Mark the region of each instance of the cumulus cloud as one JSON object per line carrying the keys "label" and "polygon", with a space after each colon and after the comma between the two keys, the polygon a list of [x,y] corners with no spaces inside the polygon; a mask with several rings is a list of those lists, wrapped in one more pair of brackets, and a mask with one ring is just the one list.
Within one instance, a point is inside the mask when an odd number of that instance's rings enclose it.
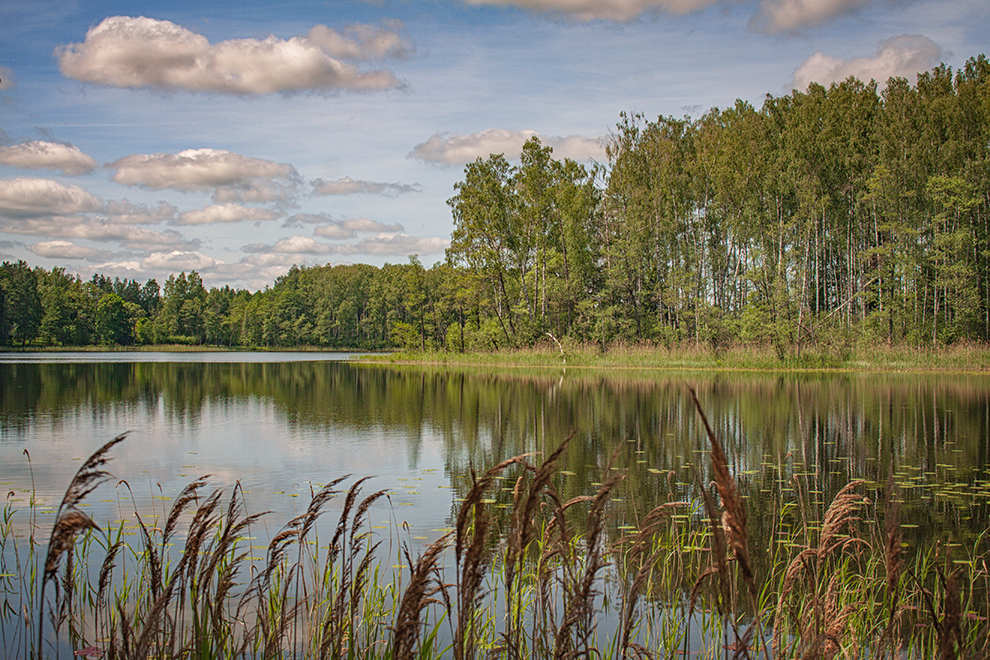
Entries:
{"label": "cumulus cloud", "polygon": [[345,239],[354,238],[358,232],[368,233],[375,232],[399,232],[403,230],[403,226],[397,223],[389,225],[363,217],[359,218],[337,220],[325,214],[309,214],[301,213],[290,216],[282,226],[288,228],[297,228],[309,224],[321,225],[314,229],[315,235],[327,238],[338,239]]}
{"label": "cumulus cloud", "polygon": [[232,274],[236,272],[244,274],[253,274],[258,268],[267,269],[288,267],[299,262],[298,256],[288,253],[259,252],[249,255],[235,264],[228,264],[223,270]]}
{"label": "cumulus cloud", "polygon": [[135,274],[144,272],[140,262],[136,261],[109,261],[93,266],[92,271],[105,275],[123,275],[128,278]]}
{"label": "cumulus cloud", "polygon": [[437,237],[418,238],[401,233],[385,233],[364,239],[353,245],[343,245],[335,246],[335,253],[350,255],[355,254],[378,255],[442,254],[450,245],[450,240]]}
{"label": "cumulus cloud", "polygon": [[131,204],[126,198],[119,201],[109,201],[106,206],[107,221],[116,224],[156,224],[174,219],[178,209],[168,202],[160,201],[157,206],[148,206]]}
{"label": "cumulus cloud", "polygon": [[388,29],[362,24],[357,24],[345,27],[341,32],[323,25],[317,25],[311,28],[307,36],[308,41],[322,50],[331,57],[354,60],[378,60],[390,57],[397,58],[407,58],[412,52],[412,47],[398,32],[402,27],[401,23],[396,21],[388,25],[393,29]]}
{"label": "cumulus cloud", "polygon": [[184,212],[180,214],[176,224],[181,225],[196,225],[237,222],[245,220],[260,222],[273,220],[279,217],[279,213],[273,210],[258,208],[247,208],[238,204],[231,203],[220,205],[212,205],[200,210]]}
{"label": "cumulus cloud", "polygon": [[403,228],[401,224],[386,225],[382,223],[361,217],[362,218],[349,219],[341,221],[340,224],[343,228],[359,232],[401,232]]}
{"label": "cumulus cloud", "polygon": [[246,245],[242,248],[245,252],[264,253],[297,254],[325,254],[332,251],[332,246],[326,244],[320,243],[309,237],[301,236],[291,236],[280,240],[273,245],[253,244]]}
{"label": "cumulus cloud", "polygon": [[56,259],[84,259],[91,258],[100,253],[96,249],[90,248],[78,245],[69,241],[59,240],[53,240],[51,241],[43,241],[32,245],[26,246],[28,250],[41,257]]}
{"label": "cumulus cloud", "polygon": [[89,173],[97,167],[97,163],[90,157],[71,144],[40,141],[30,141],[7,147],[0,147],[0,164],[23,169],[39,169],[58,170],[69,176],[79,175]]}
{"label": "cumulus cloud", "polygon": [[53,180],[32,178],[17,178],[8,180],[0,180],[0,217],[15,218],[27,218],[45,216],[58,216],[97,211],[102,205],[100,200],[78,186],[65,186]]}
{"label": "cumulus cloud", "polygon": [[[337,58],[360,56],[362,60],[377,52],[396,53],[401,48],[388,40],[387,33],[375,34],[373,28],[358,26],[349,34],[337,33],[324,26],[316,26],[307,37],[298,36],[285,40],[270,36],[265,39],[237,39],[210,44],[207,38],[171,22],[141,17],[114,16],[107,18],[87,32],[84,42],[70,44],[56,49],[55,53],[62,75],[84,82],[127,88],[150,88],[243,95],[341,90],[383,90],[401,86],[400,81],[387,69],[364,71]],[[349,48],[356,55],[341,55]]]}
{"label": "cumulus cloud", "polygon": [[0,231],[15,234],[41,236],[48,238],[86,240],[98,242],[116,242],[136,250],[160,250],[166,247],[193,246],[198,245],[198,240],[186,240],[177,232],[171,230],[162,232],[140,227],[112,223],[87,217],[70,216],[20,219],[0,223]]}
{"label": "cumulus cloud", "polygon": [[321,179],[317,179],[312,182],[314,195],[376,194],[390,196],[413,192],[420,192],[422,187],[418,184],[404,184],[356,180],[349,177],[344,177],[333,181],[325,181]]}
{"label": "cumulus cloud", "polygon": [[853,76],[863,81],[875,80],[884,85],[890,77],[912,77],[918,73],[932,69],[942,61],[943,53],[942,48],[930,39],[920,35],[904,35],[881,41],[874,57],[863,57],[846,60],[831,57],[819,51],[803,62],[796,70],[793,77],[793,88],[800,90],[806,89],[810,83],[815,82],[826,86]]}
{"label": "cumulus cloud", "polygon": [[16,80],[12,70],[4,66],[0,66],[0,91],[6,91],[12,89],[16,86]]}
{"label": "cumulus cloud", "polygon": [[556,158],[568,158],[579,161],[596,160],[605,160],[604,142],[599,138],[591,138],[580,136],[557,137],[551,136],[543,136],[532,130],[517,131],[498,129],[489,129],[484,131],[463,136],[452,134],[435,134],[426,141],[415,146],[409,156],[430,163],[453,165],[463,164],[498,153],[504,154],[508,158],[517,158],[525,142],[532,137],[537,137],[544,145],[552,147]]}
{"label": "cumulus cloud", "polygon": [[298,213],[287,218],[282,226],[285,228],[297,228],[309,224],[315,224],[332,223],[337,222],[331,216],[322,213],[318,214]]}
{"label": "cumulus cloud", "polygon": [[344,228],[338,224],[329,224],[315,228],[314,235],[335,240],[342,240],[351,239],[356,237],[356,232]]}
{"label": "cumulus cloud", "polygon": [[332,222],[314,228],[314,235],[338,240],[354,238],[359,233],[386,232],[400,232],[403,228],[401,224],[388,225],[365,218],[358,218]]}
{"label": "cumulus cloud", "polygon": [[200,270],[212,268],[222,263],[209,256],[197,251],[185,251],[175,250],[170,252],[157,252],[150,254],[141,261],[141,269],[159,269],[171,272],[176,272],[194,270]]}
{"label": "cumulus cloud", "polygon": [[[387,255],[432,254],[443,253],[450,243],[449,239],[437,237],[420,238],[394,232],[384,232],[352,244],[331,244],[321,243],[309,237],[301,236],[294,236],[282,239],[272,245],[255,243],[243,246],[241,250],[256,255],[321,255],[326,254],[349,255]],[[263,263],[270,265],[287,262],[277,259],[270,259]]]}
{"label": "cumulus cloud", "polygon": [[851,13],[862,7],[870,4],[873,0],[761,0],[756,15],[750,20],[750,28],[758,32],[769,34],[784,32],[796,32],[804,28],[816,26],[827,22],[841,15]]}
{"label": "cumulus cloud", "polygon": [[719,0],[467,0],[468,4],[484,5],[514,6],[534,11],[561,14],[580,21],[605,20],[628,22],[647,12],[681,15],[701,11]]}
{"label": "cumulus cloud", "polygon": [[159,190],[168,188],[183,191],[213,191],[214,200],[220,202],[233,202],[240,201],[265,202],[288,198],[295,194],[298,187],[299,176],[291,165],[245,156],[224,150],[205,148],[187,150],[174,154],[161,153],[128,155],[108,165],[114,172],[113,179],[116,183]]}

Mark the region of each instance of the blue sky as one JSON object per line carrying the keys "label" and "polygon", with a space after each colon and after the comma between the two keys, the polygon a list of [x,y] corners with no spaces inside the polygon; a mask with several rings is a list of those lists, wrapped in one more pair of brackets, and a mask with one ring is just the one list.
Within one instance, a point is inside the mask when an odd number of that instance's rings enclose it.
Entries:
{"label": "blue sky", "polygon": [[536,134],[562,158],[605,163],[603,143],[623,112],[695,117],[743,98],[758,107],[767,93],[777,95],[854,75],[884,81],[893,74],[909,78],[942,62],[958,69],[971,55],[990,54],[990,3],[982,0],[386,0],[371,2],[184,2],[7,0],[0,8],[0,260],[23,259],[33,266],[61,266],[86,278],[94,273],[161,282],[173,272],[198,270],[207,285],[263,288],[294,264],[405,262],[415,252],[427,266],[441,260],[453,226],[447,201],[467,162],[495,151],[514,157],[527,136]]}

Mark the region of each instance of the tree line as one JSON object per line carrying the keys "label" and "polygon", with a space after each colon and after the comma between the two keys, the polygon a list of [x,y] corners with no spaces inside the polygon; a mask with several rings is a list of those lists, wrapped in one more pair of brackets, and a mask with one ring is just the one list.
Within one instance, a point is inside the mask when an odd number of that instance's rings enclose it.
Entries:
{"label": "tree line", "polygon": [[239,346],[413,347],[462,351],[533,345],[549,337],[602,344],[644,341],[668,345],[756,343],[774,347],[781,356],[802,346],[865,341],[878,344],[936,345],[990,339],[990,64],[982,54],[955,71],[944,65],[918,76],[916,84],[894,77],[883,87],[853,79],[766,99],[760,109],[742,101],[695,119],[622,114],[606,145],[607,163],[590,167],[559,159],[535,138],[525,143],[516,166],[499,154],[468,164],[449,201],[454,227],[445,260],[427,268],[414,256],[405,264],[294,267],[262,292],[204,287],[198,273],[173,275],[163,285],[95,276],[86,282],[58,268],[47,270],[9,262],[0,266],[0,340],[6,343],[51,345],[188,343]]}

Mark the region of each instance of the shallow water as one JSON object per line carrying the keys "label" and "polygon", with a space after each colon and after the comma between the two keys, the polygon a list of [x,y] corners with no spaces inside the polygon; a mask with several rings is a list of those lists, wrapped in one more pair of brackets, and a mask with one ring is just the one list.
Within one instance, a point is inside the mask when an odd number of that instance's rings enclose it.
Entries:
{"label": "shallow water", "polygon": [[391,508],[380,524],[403,524],[418,543],[433,541],[448,525],[457,494],[464,491],[470,468],[484,469],[514,454],[550,450],[574,432],[558,482],[565,495],[594,491],[611,458],[627,475],[616,501],[617,525],[635,524],[637,513],[666,498],[689,496],[694,487],[693,465],[707,471],[706,440],[687,388],[694,387],[755,514],[800,491],[821,508],[836,490],[855,477],[880,485],[891,466],[904,488],[908,529],[918,534],[966,534],[986,528],[990,378],[972,375],[676,373],[566,371],[481,373],[357,364],[336,353],[133,353],[0,354],[0,485],[15,505],[25,505],[32,490],[41,503],[57,504],[82,459],[115,435],[128,431],[128,439],[114,450],[110,469],[116,479],[90,497],[95,519],[116,520],[126,508],[162,513],[169,499],[196,477],[209,474],[212,487],[243,486],[250,511],[272,510],[268,523],[276,528],[306,507],[311,490],[341,475],[373,476],[365,490],[389,489]]}

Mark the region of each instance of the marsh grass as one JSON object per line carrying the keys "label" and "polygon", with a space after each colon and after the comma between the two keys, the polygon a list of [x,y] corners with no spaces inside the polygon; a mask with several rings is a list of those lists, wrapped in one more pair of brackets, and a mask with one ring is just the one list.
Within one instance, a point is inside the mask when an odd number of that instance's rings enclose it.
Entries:
{"label": "marsh grass", "polygon": [[[8,500],[0,525],[3,652],[6,657],[203,658],[523,658],[976,658],[990,652],[988,542],[986,533],[970,548],[947,541],[930,548],[905,548],[900,520],[900,496],[891,471],[877,503],[864,481],[848,482],[817,517],[796,477],[797,501],[780,501],[769,545],[754,545],[746,505],[724,449],[696,401],[711,469],[695,468],[696,490],[690,499],[667,498],[628,526],[616,525],[612,503],[625,474],[614,455],[595,490],[564,499],[558,470],[572,438],[544,456],[518,455],[473,476],[448,533],[418,551],[393,532],[381,536],[368,524],[371,511],[389,505],[386,490],[364,493],[368,480],[340,477],[313,493],[306,509],[271,536],[261,556],[248,544],[267,514],[247,512],[242,489],[210,490],[208,476],[190,482],[165,510],[146,523],[135,511],[135,535],[128,538],[124,523],[101,530],[79,507],[110,475],[104,468],[119,437],[95,452],[72,481],[56,513],[48,545],[39,542],[35,502],[28,509],[30,538],[17,538],[14,522],[17,513]],[[513,484],[507,511],[493,506],[492,491],[504,482]],[[334,500],[338,511],[335,524],[319,524]]]}
{"label": "marsh grass", "polygon": [[559,345],[548,340],[530,347],[478,353],[400,351],[364,359],[378,363],[434,365],[468,368],[527,368],[709,370],[782,371],[856,371],[985,372],[990,369],[990,346],[978,343],[962,343],[932,347],[871,345],[813,346],[791,351],[782,358],[771,345],[739,344],[714,348],[707,344],[684,343],[673,346],[651,343],[616,343],[603,350],[598,344],[566,341]]}

